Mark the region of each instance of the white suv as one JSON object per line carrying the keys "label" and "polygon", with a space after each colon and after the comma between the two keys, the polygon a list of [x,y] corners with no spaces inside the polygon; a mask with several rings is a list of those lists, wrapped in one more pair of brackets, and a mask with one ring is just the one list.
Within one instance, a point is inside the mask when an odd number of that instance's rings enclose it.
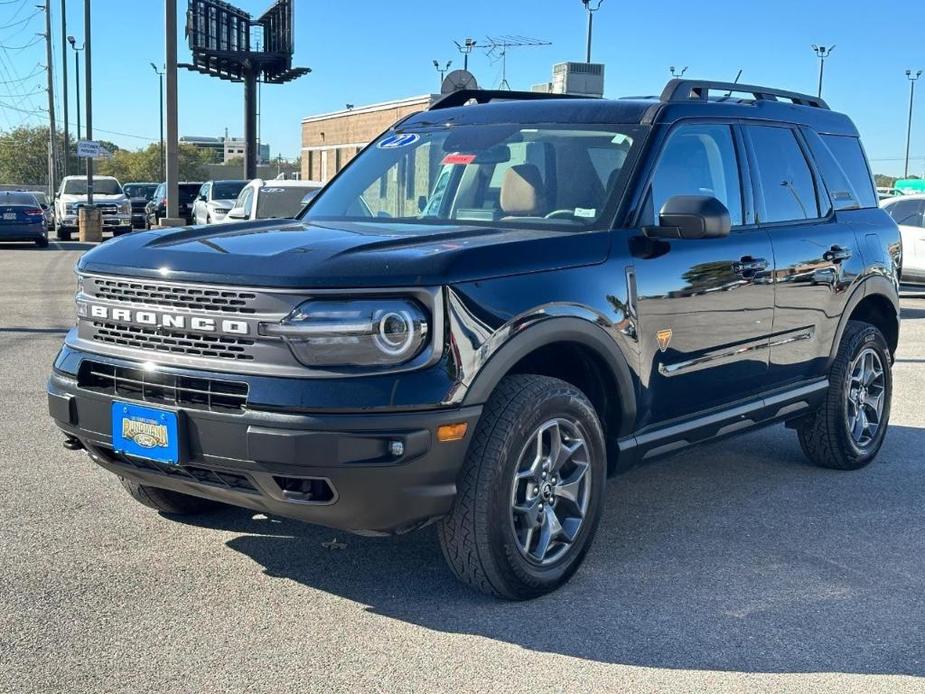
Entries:
{"label": "white suv", "polygon": [[304,208],[311,196],[323,187],[323,183],[312,181],[290,180],[272,180],[254,179],[243,188],[232,208],[221,221],[225,223],[248,220],[282,218],[293,218]]}
{"label": "white suv", "polygon": [[192,206],[192,215],[193,224],[208,224],[221,222],[233,206],[235,200],[247,182],[243,180],[214,180],[203,184]]}
{"label": "white suv", "polygon": [[[131,202],[124,193],[117,178],[105,176],[93,176],[94,205],[101,209],[103,230],[112,230],[114,236],[131,231],[132,227]],[[78,208],[87,204],[87,176],[67,176],[62,181],[55,199],[55,228],[59,240],[69,240],[78,227]]]}

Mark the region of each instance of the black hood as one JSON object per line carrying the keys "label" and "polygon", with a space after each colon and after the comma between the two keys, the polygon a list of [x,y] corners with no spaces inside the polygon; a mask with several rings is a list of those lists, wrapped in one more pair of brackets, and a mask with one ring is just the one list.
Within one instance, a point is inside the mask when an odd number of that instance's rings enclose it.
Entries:
{"label": "black hood", "polygon": [[531,230],[448,225],[365,223],[306,223],[294,221],[269,220],[256,222],[190,227],[135,233],[106,242],[82,256],[77,269],[84,272],[209,283],[289,288],[429,286],[598,263],[606,260],[611,236],[608,232],[566,232],[541,228]]}

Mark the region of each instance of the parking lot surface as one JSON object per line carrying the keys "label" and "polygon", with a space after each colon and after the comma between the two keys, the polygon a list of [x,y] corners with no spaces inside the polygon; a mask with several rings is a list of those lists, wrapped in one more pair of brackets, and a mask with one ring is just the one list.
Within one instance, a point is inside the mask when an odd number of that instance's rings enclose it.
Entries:
{"label": "parking lot surface", "polygon": [[53,242],[47,251],[12,245],[0,248],[0,692],[457,691],[925,691],[925,295],[905,294],[890,432],[878,461],[860,472],[836,472],[808,466],[792,432],[779,427],[691,450],[632,470],[610,480],[606,515],[585,565],[565,588],[537,601],[515,604],[486,599],[457,583],[445,566],[432,528],[398,538],[369,539],[231,508],[185,522],[165,518],[129,499],[116,478],[91,464],[84,453],[66,451],[47,413],[44,385],[54,356],[74,317],[74,264],[83,246]]}

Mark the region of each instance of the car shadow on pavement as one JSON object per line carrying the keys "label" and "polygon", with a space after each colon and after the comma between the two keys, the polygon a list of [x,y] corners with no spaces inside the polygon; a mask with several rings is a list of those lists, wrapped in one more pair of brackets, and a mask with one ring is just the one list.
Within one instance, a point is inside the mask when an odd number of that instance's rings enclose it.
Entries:
{"label": "car shadow on pavement", "polygon": [[261,565],[267,574],[358,602],[371,612],[443,632],[470,634],[515,644],[536,652],[562,654],[601,662],[663,668],[759,672],[832,672],[925,675],[925,490],[918,464],[925,445],[925,429],[893,425],[877,462],[858,472],[820,470],[804,462],[793,434],[778,426],[729,442],[704,447],[622,473],[609,483],[607,510],[588,560],[569,584],[552,594],[531,602],[509,603],[481,596],[456,581],[444,564],[433,528],[396,538],[367,538],[231,509],[198,519],[197,525],[242,533],[226,544]]}

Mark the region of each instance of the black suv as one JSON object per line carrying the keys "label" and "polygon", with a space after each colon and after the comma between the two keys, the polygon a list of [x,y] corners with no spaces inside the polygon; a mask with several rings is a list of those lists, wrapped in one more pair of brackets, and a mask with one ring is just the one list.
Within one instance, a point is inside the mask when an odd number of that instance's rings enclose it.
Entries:
{"label": "black suv", "polygon": [[400,122],[370,145],[328,184],[296,221],[261,221],[140,233],[101,245],[79,260],[78,321],[55,362],[48,389],[51,414],[67,435],[66,447],[85,448],[95,462],[118,476],[134,499],[168,514],[195,513],[221,502],[366,534],[403,533],[435,522],[446,559],[456,575],[479,590],[513,599],[535,597],[564,583],[583,561],[601,516],[607,473],[661,453],[781,421],[795,429],[807,458],[824,468],[856,469],[872,461],[884,440],[890,411],[891,367],[899,332],[897,279],[902,250],[896,225],[878,206],[872,177],[854,125],[815,97],[761,87],[685,80],[670,82],[660,98],[600,100],[488,91],[459,92]]}
{"label": "black suv", "polygon": [[[167,217],[166,183],[160,183],[156,188],[151,198],[145,205],[143,225],[147,230],[158,226],[161,218]],[[202,182],[179,182],[178,187],[178,213],[189,224],[193,223],[192,210],[192,205],[201,186]]]}

